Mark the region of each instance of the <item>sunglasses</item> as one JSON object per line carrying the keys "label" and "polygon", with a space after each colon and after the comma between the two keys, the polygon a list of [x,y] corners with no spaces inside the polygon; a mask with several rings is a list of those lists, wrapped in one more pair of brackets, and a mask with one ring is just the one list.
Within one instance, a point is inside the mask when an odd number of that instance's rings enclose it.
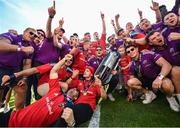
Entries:
{"label": "sunglasses", "polygon": [[129,50],[125,52],[128,54],[129,54],[129,53],[134,51],[135,49],[136,48],[132,48]]}
{"label": "sunglasses", "polygon": [[38,37],[39,36],[34,33],[30,31],[29,34],[35,38],[36,38]]}

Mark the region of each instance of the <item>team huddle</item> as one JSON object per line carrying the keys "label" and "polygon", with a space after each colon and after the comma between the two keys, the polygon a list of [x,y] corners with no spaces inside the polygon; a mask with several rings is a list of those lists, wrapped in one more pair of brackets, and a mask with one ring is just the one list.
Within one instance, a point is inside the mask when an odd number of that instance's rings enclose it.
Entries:
{"label": "team huddle", "polygon": [[[125,91],[127,102],[133,102],[137,97],[137,93],[141,92],[139,97],[143,104],[148,104],[155,100],[160,90],[165,95],[171,110],[178,112],[180,111],[180,26],[180,1],[176,0],[174,6],[170,12],[164,6],[160,6],[157,2],[152,1],[151,9],[155,12],[156,18],[156,23],[151,24],[149,20],[143,17],[142,11],[138,10],[140,20],[135,28],[132,23],[128,22],[124,30],[119,23],[119,14],[115,15],[115,19],[110,22],[114,30],[113,34],[107,37],[106,31],[105,13],[100,13],[102,24],[102,33],[100,37],[97,31],[93,33],[93,41],[89,32],[84,33],[84,36],[81,40],[77,33],[72,34],[68,39],[65,35],[65,29],[63,28],[64,20],[63,18],[59,20],[59,24],[52,32],[52,22],[56,12],[55,1],[52,7],[48,8],[48,12],[49,16],[46,25],[46,32],[42,29],[26,28],[22,34],[18,34],[16,30],[10,29],[8,32],[0,34],[0,81],[1,85],[0,90],[0,107],[5,109],[0,115],[0,126],[7,127],[39,127],[43,126],[66,127],[78,126],[91,119],[99,99],[108,99],[114,103],[113,91],[119,84],[123,83],[121,90]],[[106,61],[105,58],[110,52],[115,52],[120,55],[116,65],[109,74],[108,89],[100,76],[95,73],[102,64],[101,63]],[[14,110],[9,108],[9,101],[12,93],[14,96]],[[36,102],[31,103],[31,91],[33,87]]]}

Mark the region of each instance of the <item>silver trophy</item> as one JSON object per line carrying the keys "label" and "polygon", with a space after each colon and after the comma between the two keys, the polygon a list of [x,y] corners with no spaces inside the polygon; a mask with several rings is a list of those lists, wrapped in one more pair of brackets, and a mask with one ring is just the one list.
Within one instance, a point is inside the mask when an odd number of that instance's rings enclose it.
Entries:
{"label": "silver trophy", "polygon": [[104,85],[108,84],[111,78],[112,78],[112,74],[111,72],[116,69],[118,65],[118,61],[120,57],[120,54],[119,53],[115,51],[111,51],[111,53],[110,51],[102,61],[98,67],[95,73],[95,76],[99,76],[97,77],[100,78],[103,84]]}

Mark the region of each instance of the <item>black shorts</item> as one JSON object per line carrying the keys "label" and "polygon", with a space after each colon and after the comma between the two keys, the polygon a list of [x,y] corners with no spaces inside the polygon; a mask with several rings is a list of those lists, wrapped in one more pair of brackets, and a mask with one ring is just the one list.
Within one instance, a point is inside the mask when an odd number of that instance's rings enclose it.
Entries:
{"label": "black shorts", "polygon": [[12,110],[12,109],[6,113],[2,112],[0,114],[0,127],[8,127],[8,125],[10,117]]}
{"label": "black shorts", "polygon": [[155,79],[142,78],[137,78],[141,81],[142,85],[143,88],[152,90],[152,84],[154,80]]}
{"label": "black shorts", "polygon": [[93,114],[93,111],[90,105],[89,104],[85,104],[81,103],[80,104],[76,104],[73,109],[75,121],[76,121],[76,126],[77,126],[90,120]]}

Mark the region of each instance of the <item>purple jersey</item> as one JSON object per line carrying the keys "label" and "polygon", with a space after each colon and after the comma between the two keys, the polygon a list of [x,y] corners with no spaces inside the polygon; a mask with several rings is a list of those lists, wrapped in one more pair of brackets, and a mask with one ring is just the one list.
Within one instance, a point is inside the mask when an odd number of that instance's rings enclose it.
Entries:
{"label": "purple jersey", "polygon": [[60,57],[63,58],[65,58],[63,57],[71,51],[71,46],[68,44],[63,44],[61,49],[60,50]]}
{"label": "purple jersey", "polygon": [[[14,69],[22,66],[22,63],[24,59],[32,59],[32,55],[27,54],[21,51],[16,51],[18,52],[0,52],[0,67],[5,68],[7,68]],[[13,45],[17,45],[21,47],[31,46],[30,45],[30,43],[23,40],[23,36],[21,35],[14,35],[10,33],[4,33],[0,35],[0,37],[5,38],[9,40],[10,40],[11,44]]]}
{"label": "purple jersey", "polygon": [[155,79],[157,77],[161,70],[161,67],[156,64],[156,61],[161,57],[160,55],[155,53],[156,52],[144,52],[140,53],[140,56],[138,61],[133,60],[130,68],[130,74],[133,75],[143,78],[150,79]]}
{"label": "purple jersey", "polygon": [[161,32],[164,37],[168,37],[171,32],[173,32],[180,33],[180,26],[178,25],[174,26],[176,27],[167,27],[162,30],[162,32]]}
{"label": "purple jersey", "polygon": [[111,51],[117,51],[120,46],[124,44],[125,43],[121,40],[117,40],[115,44],[110,47]]}
{"label": "purple jersey", "polygon": [[88,60],[87,65],[91,66],[96,70],[102,61],[103,59],[103,57],[99,58],[95,56],[92,57]]}
{"label": "purple jersey", "polygon": [[155,47],[153,48],[154,52],[158,53],[159,54],[169,62],[170,64],[180,66],[180,44],[179,40],[173,41],[169,41],[165,40],[165,44],[164,46],[159,48],[157,47]]}
{"label": "purple jersey", "polygon": [[146,31],[142,30],[140,32],[146,35],[147,34],[151,31],[153,30],[162,31],[165,27],[165,26],[162,21],[151,25],[151,28]]}
{"label": "purple jersey", "polygon": [[38,49],[35,54],[34,59],[34,60],[43,64],[50,63],[55,63],[59,61],[60,51],[57,47],[54,46],[53,42],[53,38],[47,39],[49,38],[45,38],[43,42],[41,43],[43,44],[40,44]]}

